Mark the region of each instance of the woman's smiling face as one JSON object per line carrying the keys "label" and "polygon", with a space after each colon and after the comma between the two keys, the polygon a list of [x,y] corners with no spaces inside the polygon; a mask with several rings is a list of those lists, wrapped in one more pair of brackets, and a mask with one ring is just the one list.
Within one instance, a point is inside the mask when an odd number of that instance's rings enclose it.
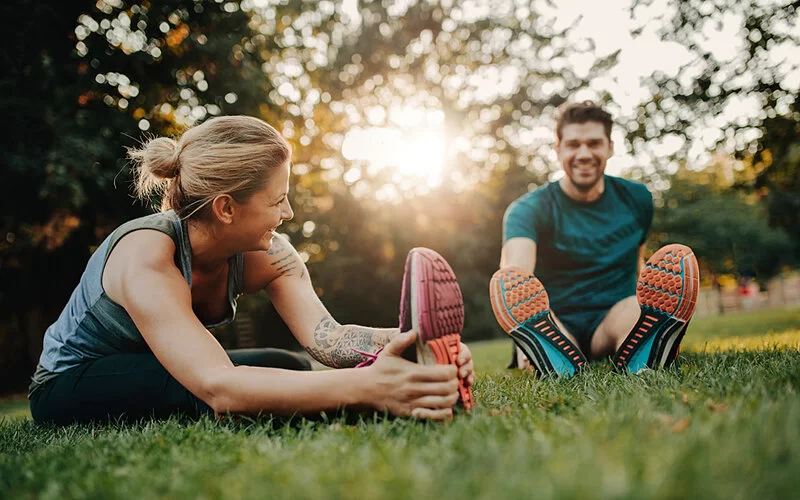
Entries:
{"label": "woman's smiling face", "polygon": [[294,215],[288,199],[290,166],[287,162],[273,173],[264,188],[256,192],[244,203],[238,204],[237,216],[234,221],[236,234],[241,236],[242,245],[248,250],[268,250],[271,246],[277,228],[283,221],[291,219]]}

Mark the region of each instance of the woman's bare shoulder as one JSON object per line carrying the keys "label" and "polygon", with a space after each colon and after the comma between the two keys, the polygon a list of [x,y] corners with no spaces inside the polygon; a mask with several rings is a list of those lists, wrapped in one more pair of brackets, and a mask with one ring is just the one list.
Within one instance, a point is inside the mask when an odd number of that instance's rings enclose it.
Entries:
{"label": "woman's bare shoulder", "polygon": [[102,283],[104,289],[111,298],[121,295],[121,287],[122,277],[127,273],[146,269],[150,270],[168,272],[176,268],[174,261],[175,244],[170,236],[158,230],[146,229],[141,229],[130,233],[121,238],[111,250],[103,270]]}

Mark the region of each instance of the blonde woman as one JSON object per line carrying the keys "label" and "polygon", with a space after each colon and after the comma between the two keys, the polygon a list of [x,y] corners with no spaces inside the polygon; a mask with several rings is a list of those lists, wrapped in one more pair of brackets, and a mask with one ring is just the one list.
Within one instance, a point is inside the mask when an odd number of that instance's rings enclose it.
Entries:
{"label": "blonde woman", "polygon": [[[42,355],[30,389],[31,412],[36,421],[62,424],[108,419],[213,414],[310,414],[342,408],[376,411],[425,419],[447,419],[459,398],[469,407],[469,387],[475,379],[470,351],[459,341],[464,309],[452,271],[435,251],[413,250],[407,263],[402,330],[342,325],[333,319],[315,294],[304,263],[290,243],[275,232],[282,222],[294,216],[289,203],[290,146],[269,124],[248,116],[217,117],[186,131],[178,141],[157,137],[130,154],[137,163],[137,194],[142,197],[162,195],[162,212],[124,223],[111,234],[90,258],[83,276],[58,320],[46,331]],[[286,351],[267,349],[226,352],[207,329],[233,320],[238,295],[264,290],[297,339],[316,360],[340,370],[312,371],[306,358]],[[416,344],[419,359],[431,365],[411,363],[401,356]]]}

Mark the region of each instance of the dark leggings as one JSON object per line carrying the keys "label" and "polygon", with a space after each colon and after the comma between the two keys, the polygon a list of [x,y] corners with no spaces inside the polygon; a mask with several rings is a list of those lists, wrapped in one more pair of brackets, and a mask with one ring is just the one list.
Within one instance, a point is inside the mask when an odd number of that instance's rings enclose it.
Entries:
{"label": "dark leggings", "polygon": [[[211,408],[176,381],[151,353],[115,355],[89,361],[61,373],[49,380],[31,394],[30,405],[33,418],[37,423],[52,423],[61,425],[99,421],[139,420],[145,418],[164,418],[179,414],[193,418],[205,415],[213,415]],[[307,359],[299,355],[286,350],[263,348],[232,350],[226,352],[234,364],[295,370],[310,370],[311,366]]]}

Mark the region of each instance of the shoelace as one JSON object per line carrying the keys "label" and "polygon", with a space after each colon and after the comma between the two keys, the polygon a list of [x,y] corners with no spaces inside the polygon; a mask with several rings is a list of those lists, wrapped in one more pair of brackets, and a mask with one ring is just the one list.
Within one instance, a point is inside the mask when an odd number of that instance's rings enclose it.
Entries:
{"label": "shoelace", "polygon": [[382,352],[383,348],[382,346],[379,350],[373,353],[364,352],[354,348],[351,348],[351,350],[368,358],[355,366],[357,368],[369,366],[375,362],[378,356]]}

